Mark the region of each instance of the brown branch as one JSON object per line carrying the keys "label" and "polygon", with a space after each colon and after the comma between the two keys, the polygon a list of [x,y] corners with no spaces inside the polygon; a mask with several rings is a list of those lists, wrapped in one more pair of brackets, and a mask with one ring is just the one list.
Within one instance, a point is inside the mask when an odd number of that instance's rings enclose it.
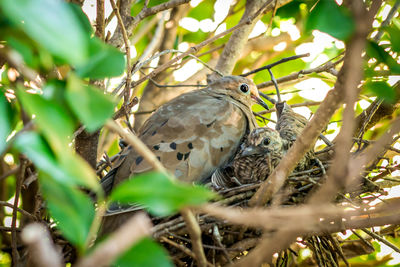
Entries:
{"label": "brown branch", "polygon": [[148,216],[144,213],[137,213],[125,223],[116,231],[111,234],[107,240],[98,245],[94,251],[93,251],[87,256],[78,261],[76,265],[78,267],[105,266],[109,266],[117,257],[129,249],[133,244],[137,242],[144,237],[151,234],[151,222]]}
{"label": "brown branch", "polygon": [[5,173],[0,176],[0,181],[1,181],[6,178],[17,173],[18,173],[20,167],[18,164],[18,166],[5,172]]}
{"label": "brown branch", "polygon": [[[337,65],[343,61],[343,58],[334,62],[330,61],[334,59],[332,59],[325,63],[317,67],[311,69],[301,70],[297,72],[292,73],[286,76],[276,79],[277,83],[281,83],[291,81],[299,78],[303,76],[304,75],[315,73],[326,72],[333,68]],[[273,82],[272,81],[269,81],[258,84],[257,87],[258,89],[267,88],[265,87],[273,86]]]}
{"label": "brown branch", "polygon": [[21,154],[20,156],[20,167],[17,175],[16,176],[16,183],[14,200],[11,225],[12,231],[11,230],[12,242],[11,241],[12,252],[13,266],[18,266],[19,258],[19,254],[17,248],[18,244],[17,243],[17,234],[16,230],[17,214],[18,210],[19,198],[21,190],[22,181],[24,177],[26,168],[26,160]]}
{"label": "brown branch", "polygon": [[249,203],[251,205],[262,205],[270,200],[275,193],[281,188],[286,178],[293,170],[296,166],[298,161],[302,158],[305,153],[310,150],[318,137],[329,121],[329,120],[342,101],[342,88],[338,82],[334,90],[329,91],[327,95],[316,112],[311,121],[307,124],[302,133],[297,139],[293,146],[292,146],[276,168],[264,183],[260,187],[252,198]]}
{"label": "brown branch", "polygon": [[30,254],[30,259],[34,264],[34,266],[47,267],[60,267],[64,265],[62,262],[62,256],[58,252],[53,244],[52,239],[48,230],[44,225],[37,223],[32,223],[25,227],[22,233],[22,239],[28,247]]}
{"label": "brown branch", "polygon": [[135,149],[145,160],[149,162],[149,163],[155,170],[166,173],[167,175],[168,171],[165,168],[150,149],[135,135],[132,133],[127,132],[116,122],[112,120],[108,120],[106,124],[105,123],[105,127],[116,133],[117,133]]}
{"label": "brown branch", "polygon": [[[131,62],[130,45],[128,36],[121,16],[117,6],[116,5],[114,1],[115,0],[110,0],[111,5],[117,17],[119,28],[122,33],[122,35],[125,47],[126,59],[126,74],[124,94],[124,104],[123,104],[125,108],[129,102],[129,97],[131,78],[132,73],[131,72]],[[128,110],[126,109],[125,109],[127,114]]]}
{"label": "brown branch", "polygon": [[[251,21],[251,23],[247,23],[242,27],[234,32],[225,46],[223,51],[219,58],[216,68],[220,71],[225,75],[231,74],[236,62],[240,55],[247,42],[249,35],[253,29],[259,15],[262,15],[257,11],[262,10],[265,12],[273,10],[275,6],[279,7],[291,1],[292,0],[282,0],[278,1],[268,0],[254,0],[250,1],[246,1],[245,11],[239,23],[239,24],[247,21],[249,17],[254,17]],[[253,16],[258,13],[256,17]]]}
{"label": "brown branch", "polygon": [[96,17],[96,28],[95,35],[99,38],[104,41],[105,35],[105,15],[104,11],[105,5],[104,0],[97,0],[96,3],[96,10],[97,8]]}
{"label": "brown branch", "polygon": [[379,235],[364,228],[360,230],[364,232],[373,238],[383,243],[394,250],[395,252],[400,253],[400,248],[395,245],[392,243],[388,241]]}
{"label": "brown branch", "polygon": [[[31,219],[36,220],[36,217],[30,213],[25,210],[21,209],[22,208],[17,208],[17,211],[21,213],[23,215],[30,218]],[[5,201],[0,201],[0,206],[6,206],[13,209],[15,208],[14,205]]]}
{"label": "brown branch", "polygon": [[[147,8],[146,7],[141,10],[139,14],[132,18],[130,15],[130,10],[133,0],[127,1],[122,1],[121,8],[121,15],[123,19],[125,28],[127,32],[131,35],[135,27],[145,18],[165,10],[173,8],[185,3],[187,3],[191,0],[172,0],[158,5],[153,7]],[[118,28],[110,40],[110,42],[113,46],[120,47],[122,44],[122,32],[120,28]]]}
{"label": "brown branch", "polygon": [[328,201],[335,196],[339,188],[343,188],[345,186],[348,169],[353,167],[349,165],[350,155],[350,150],[353,143],[352,139],[355,126],[354,114],[354,105],[357,100],[359,92],[358,86],[363,78],[363,67],[362,69],[363,60],[361,54],[365,47],[365,42],[370,28],[360,24],[365,22],[363,18],[367,15],[365,7],[361,1],[357,0],[352,2],[352,9],[358,25],[352,41],[348,45],[345,57],[345,63],[350,62],[352,67],[345,65],[342,72],[340,78],[343,83],[343,90],[345,97],[345,106],[343,114],[343,123],[337,138],[337,144],[335,148],[335,156],[331,167],[328,173],[327,183],[324,187],[326,189],[319,194],[319,201]]}
{"label": "brown branch", "polygon": [[137,91],[139,90],[138,85],[151,78],[153,78],[158,74],[162,72],[172,65],[190,54],[196,54],[199,50],[201,48],[208,44],[213,42],[218,39],[230,33],[243,26],[251,23],[260,14],[265,10],[260,8],[254,15],[248,17],[246,20],[241,22],[229,29],[190,48],[185,52],[175,57],[169,61],[162,65],[158,67],[153,71],[147,75],[138,80],[139,81],[132,82],[131,86],[134,88],[133,95],[136,95]]}
{"label": "brown branch", "polygon": [[193,251],[196,256],[196,260],[198,264],[198,266],[203,267],[209,265],[205,256],[202,243],[201,236],[201,230],[193,213],[189,208],[185,208],[181,210],[181,214],[186,224],[187,229],[189,233],[190,237],[192,241],[192,247]]}

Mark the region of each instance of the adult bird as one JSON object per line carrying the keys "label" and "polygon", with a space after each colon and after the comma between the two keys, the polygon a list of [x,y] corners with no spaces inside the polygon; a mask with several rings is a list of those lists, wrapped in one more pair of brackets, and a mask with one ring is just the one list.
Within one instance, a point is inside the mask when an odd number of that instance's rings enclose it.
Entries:
{"label": "adult bird", "polygon": [[[138,131],[138,137],[150,148],[167,170],[174,174],[177,179],[190,183],[202,183],[219,167],[225,165],[235,154],[244,136],[257,126],[250,107],[255,102],[267,107],[259,96],[256,85],[250,80],[244,77],[234,76],[225,76],[212,83],[206,88],[181,95],[163,105],[153,113]],[[131,147],[127,147],[121,154],[120,160],[102,180],[102,185],[107,195],[116,185],[134,175],[152,170],[151,165]],[[126,220],[131,215],[123,214],[131,209],[117,206],[108,209],[108,214],[103,223],[103,233],[112,231]]]}

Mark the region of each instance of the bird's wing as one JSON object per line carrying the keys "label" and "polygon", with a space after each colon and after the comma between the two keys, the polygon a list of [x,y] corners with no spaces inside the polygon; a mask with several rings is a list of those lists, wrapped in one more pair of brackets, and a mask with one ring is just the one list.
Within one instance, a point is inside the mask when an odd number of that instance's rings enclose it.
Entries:
{"label": "bird's wing", "polygon": [[[158,109],[145,123],[139,131],[139,137],[155,154],[164,166],[180,180],[190,182],[199,181],[210,175],[219,166],[227,162],[236,150],[242,137],[246,131],[247,121],[240,109],[230,101],[223,97],[212,96],[205,90],[185,94],[169,102]],[[132,175],[148,171],[153,167],[133,150],[131,150],[115,175],[115,182],[118,183]]]}

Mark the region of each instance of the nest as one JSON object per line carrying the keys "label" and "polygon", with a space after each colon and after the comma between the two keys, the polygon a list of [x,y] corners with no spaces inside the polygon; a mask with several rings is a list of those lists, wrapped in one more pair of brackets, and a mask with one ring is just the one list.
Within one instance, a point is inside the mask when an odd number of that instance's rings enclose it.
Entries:
{"label": "nest", "polygon": [[[375,250],[369,241],[359,236],[359,240],[341,240],[335,233],[317,236],[306,236],[283,251],[275,254],[273,262],[268,263],[272,266],[339,266],[341,262],[348,266],[347,258],[371,253]],[[202,231],[203,248],[208,261],[215,266],[222,266],[246,255],[259,243],[262,234],[265,235],[262,230],[233,224],[206,214],[202,214],[197,217],[198,223]],[[191,241],[183,219],[180,215],[161,219],[157,218],[153,219],[155,233],[153,237],[162,243],[177,266],[196,266],[195,256],[192,251]],[[284,187],[280,193],[282,205],[286,206],[304,203],[311,192],[318,188],[323,179],[325,170],[315,167],[308,170],[292,173],[288,178]],[[260,186],[259,184],[249,184],[225,190],[218,192],[222,199],[216,202],[221,205],[233,207],[248,207],[248,202]],[[360,190],[346,194],[342,193],[337,196],[337,202],[349,202],[358,203],[375,200],[379,196],[372,197],[374,192],[378,195],[383,193],[382,188],[369,179],[365,178]],[[309,248],[313,256],[304,260],[298,253],[302,248]],[[325,161],[323,165],[325,169],[329,169],[329,162]],[[376,165],[374,171],[382,171]]]}

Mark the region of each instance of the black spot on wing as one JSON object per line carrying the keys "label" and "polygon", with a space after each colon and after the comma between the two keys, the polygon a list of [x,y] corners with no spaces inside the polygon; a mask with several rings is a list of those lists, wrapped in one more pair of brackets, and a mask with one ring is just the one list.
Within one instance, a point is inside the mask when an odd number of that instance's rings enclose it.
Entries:
{"label": "black spot on wing", "polygon": [[211,123],[207,124],[206,125],[207,128],[211,127],[216,121],[216,120],[212,121]]}
{"label": "black spot on wing", "polygon": [[188,147],[189,149],[193,149],[193,144],[192,143],[188,143]]}
{"label": "black spot on wing", "polygon": [[153,131],[151,135],[154,136],[157,132],[158,131]]}
{"label": "black spot on wing", "polygon": [[171,142],[173,143],[170,143],[170,148],[175,150],[177,148],[177,144],[175,142]]}
{"label": "black spot on wing", "polygon": [[160,156],[157,156],[157,158],[160,162],[161,160]]}
{"label": "black spot on wing", "polygon": [[184,155],[182,153],[178,152],[177,154],[177,158],[178,160],[182,160],[182,159]]}
{"label": "black spot on wing", "polygon": [[155,150],[159,150],[160,146],[161,145],[154,145],[153,147]]}
{"label": "black spot on wing", "polygon": [[223,147],[220,147],[220,151],[223,152]]}
{"label": "black spot on wing", "polygon": [[138,165],[142,162],[143,158],[144,157],[141,156],[137,157],[135,161],[136,165]]}
{"label": "black spot on wing", "polygon": [[185,160],[189,157],[190,153],[190,152],[186,153],[184,155],[184,160]]}

